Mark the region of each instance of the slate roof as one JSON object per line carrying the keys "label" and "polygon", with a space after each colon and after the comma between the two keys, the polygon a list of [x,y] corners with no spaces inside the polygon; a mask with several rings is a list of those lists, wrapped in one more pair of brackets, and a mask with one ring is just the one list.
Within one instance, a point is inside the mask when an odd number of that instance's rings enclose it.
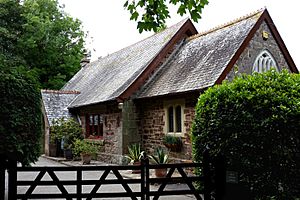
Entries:
{"label": "slate roof", "polygon": [[230,61],[262,14],[264,10],[261,10],[237,20],[213,29],[196,35],[189,38],[176,54],[164,65],[156,73],[143,87],[137,94],[137,98],[144,98],[191,91],[196,90],[204,89],[215,84],[216,81],[227,66]]}
{"label": "slate roof", "polygon": [[165,30],[128,47],[89,64],[82,68],[61,90],[74,90],[82,92],[68,107],[71,108],[83,106],[116,99],[119,95],[123,93],[145,69],[155,56],[157,55],[188,19],[186,19]]}
{"label": "slate roof", "polygon": [[52,125],[53,118],[54,119],[58,119],[63,117],[67,119],[71,117],[71,114],[67,108],[69,104],[73,101],[75,97],[79,95],[79,92],[75,91],[65,91],[45,90],[41,90],[42,98],[46,114],[46,116],[50,126]]}

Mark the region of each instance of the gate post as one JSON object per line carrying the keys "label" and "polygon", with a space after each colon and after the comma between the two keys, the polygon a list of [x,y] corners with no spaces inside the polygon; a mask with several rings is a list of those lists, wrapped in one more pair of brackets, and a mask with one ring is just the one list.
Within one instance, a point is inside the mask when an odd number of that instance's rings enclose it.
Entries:
{"label": "gate post", "polygon": [[17,159],[15,154],[11,154],[13,155],[11,157],[10,155],[7,163],[8,163],[8,196],[8,200],[16,200],[17,198]]}
{"label": "gate post", "polygon": [[0,164],[1,162],[0,169],[0,199],[5,199],[5,177],[6,163],[6,159],[4,155],[2,154],[0,154]]}
{"label": "gate post", "polygon": [[225,194],[226,180],[226,167],[225,158],[222,154],[218,154],[216,158],[215,165],[215,174],[216,194],[216,200],[221,200],[223,199]]}
{"label": "gate post", "polygon": [[150,200],[149,191],[150,191],[150,187],[149,178],[150,178],[149,171],[149,160],[145,152],[143,152],[141,159],[141,194],[142,192],[141,200]]}
{"label": "gate post", "polygon": [[203,167],[204,185],[204,200],[211,200],[211,188],[212,190],[211,183],[211,177],[210,164],[211,160],[210,159],[209,151],[207,148],[203,153]]}

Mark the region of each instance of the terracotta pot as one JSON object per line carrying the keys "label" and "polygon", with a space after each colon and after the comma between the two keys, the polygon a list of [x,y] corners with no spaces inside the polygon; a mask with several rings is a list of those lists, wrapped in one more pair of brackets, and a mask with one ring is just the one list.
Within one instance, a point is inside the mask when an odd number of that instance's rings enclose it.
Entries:
{"label": "terracotta pot", "polygon": [[155,173],[156,177],[165,177],[167,174],[167,169],[165,168],[161,168],[163,169],[155,169]]}
{"label": "terracotta pot", "polygon": [[[140,174],[141,172],[141,170],[139,169],[137,170],[132,170],[132,174]],[[138,166],[142,165],[141,164],[141,163],[139,160],[138,162],[134,162],[133,165]]]}
{"label": "terracotta pot", "polygon": [[81,154],[82,164],[90,164],[92,157],[92,155],[90,154],[84,153],[86,154]]}

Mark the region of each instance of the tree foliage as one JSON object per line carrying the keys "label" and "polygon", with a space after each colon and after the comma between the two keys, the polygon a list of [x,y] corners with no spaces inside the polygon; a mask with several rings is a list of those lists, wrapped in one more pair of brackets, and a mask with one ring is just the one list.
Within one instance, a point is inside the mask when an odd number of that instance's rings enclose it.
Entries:
{"label": "tree foliage", "polygon": [[32,162],[36,161],[40,154],[41,124],[41,104],[40,91],[37,89],[36,82],[27,76],[14,73],[5,73],[0,70],[0,121],[0,154],[6,154],[10,152],[13,153],[18,152],[21,156],[20,160],[23,164],[27,165]]}
{"label": "tree foliage", "polygon": [[[21,5],[18,0],[1,0],[1,8],[4,14],[0,15],[1,17],[0,41],[8,41],[9,44],[4,46],[5,51],[0,52],[2,60],[12,60],[11,54],[18,62],[12,62],[12,67],[21,67],[28,71],[40,81],[40,87],[50,89],[60,89],[80,68],[80,61],[83,57],[84,43],[84,33],[81,28],[81,22],[71,17],[63,11],[63,7],[60,6],[57,0],[24,0]],[[7,65],[2,68],[9,68]]]}
{"label": "tree foliage", "polygon": [[166,19],[170,17],[169,6],[173,4],[173,5],[177,6],[177,14],[183,15],[188,12],[193,20],[196,22],[201,18],[202,9],[208,4],[208,0],[168,0],[170,1],[162,0],[137,0],[139,1],[131,0],[127,0],[123,6],[129,11],[131,15],[130,20],[138,21],[137,27],[140,33],[144,31],[152,31],[156,32],[165,26]]}
{"label": "tree foliage", "polygon": [[20,65],[22,59],[17,55],[18,47],[18,39],[23,31],[22,24],[26,21],[22,15],[22,7],[18,1],[6,0],[0,0],[0,69],[4,69],[9,70],[11,67]]}
{"label": "tree foliage", "polygon": [[196,108],[196,115],[192,130],[193,146],[193,153],[196,161],[201,161],[201,155],[205,148],[209,148],[212,154],[216,155],[220,152],[226,156],[228,166],[228,170],[238,171],[240,181],[245,183],[251,190],[257,199],[275,196],[275,199],[294,199],[299,192],[298,183],[296,178],[300,172],[299,154],[300,138],[300,74],[290,74],[286,71],[279,74],[273,70],[264,74],[255,74],[252,76],[244,76],[234,80],[231,84],[227,82],[221,85],[215,86],[209,89],[203,94],[199,98]]}

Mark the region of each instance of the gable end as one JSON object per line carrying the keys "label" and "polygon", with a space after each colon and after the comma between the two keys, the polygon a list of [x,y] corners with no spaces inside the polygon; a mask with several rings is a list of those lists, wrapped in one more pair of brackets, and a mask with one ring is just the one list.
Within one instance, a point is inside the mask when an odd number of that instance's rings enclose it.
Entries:
{"label": "gable end", "polygon": [[[216,84],[221,84],[222,82],[228,75],[233,69],[234,66],[237,62],[241,56],[242,54],[248,46],[250,42],[253,38],[263,23],[266,23],[280,50],[283,56],[286,61],[290,71],[295,73],[299,73],[299,72],[294,63],[283,41],[268,12],[266,8],[259,18],[256,23],[250,31],[248,35],[241,45],[240,47],[230,61],[227,66],[219,77],[215,83]],[[248,67],[252,67],[254,66],[250,66]]]}
{"label": "gable end", "polygon": [[161,66],[164,61],[165,58],[170,54],[171,54],[174,49],[174,46],[180,41],[185,38],[189,37],[198,33],[192,22],[191,22],[189,18],[185,23],[178,31],[174,36],[166,45],[156,56],[150,63],[148,66],[137,78],[117,99],[117,100],[121,102],[125,99],[127,99],[142,86],[158,67]]}

